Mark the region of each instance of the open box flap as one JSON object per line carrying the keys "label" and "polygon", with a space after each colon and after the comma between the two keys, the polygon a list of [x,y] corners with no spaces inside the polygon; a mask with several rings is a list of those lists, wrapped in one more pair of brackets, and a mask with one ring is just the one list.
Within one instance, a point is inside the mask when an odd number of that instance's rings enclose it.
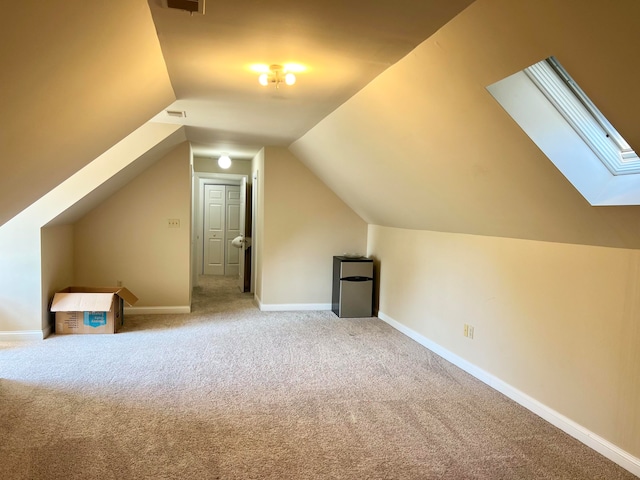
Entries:
{"label": "open box flap", "polygon": [[127,289],[123,287],[119,287],[115,294],[119,295],[129,306],[133,306],[138,300],[138,298],[131,292]]}
{"label": "open box flap", "polygon": [[[125,287],[94,287],[70,286],[56,293],[52,303],[51,311],[109,311],[112,297],[116,295],[123,299],[125,303],[131,306],[135,304],[139,299]],[[103,309],[75,308],[67,308],[72,305],[84,301],[90,306],[93,302],[107,302],[107,295],[109,299],[109,304]],[[79,297],[87,296],[86,300],[79,300],[78,298],[69,296],[75,294]],[[101,297],[91,297],[94,295],[104,295]],[[100,303],[101,306],[106,304]]]}
{"label": "open box flap", "polygon": [[110,311],[113,301],[114,293],[81,293],[59,292],[54,295],[51,307],[51,312],[78,311],[98,311],[105,312]]}

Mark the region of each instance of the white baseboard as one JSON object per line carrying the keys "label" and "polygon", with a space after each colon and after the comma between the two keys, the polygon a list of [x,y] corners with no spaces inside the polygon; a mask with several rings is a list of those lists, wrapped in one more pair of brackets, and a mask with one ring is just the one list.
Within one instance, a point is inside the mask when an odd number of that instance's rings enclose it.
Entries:
{"label": "white baseboard", "polygon": [[634,456],[542,403],[457,355],[402,324],[382,312],[378,312],[378,318],[435,353],[516,402],[565,432],[633,474],[640,477],[640,459]]}
{"label": "white baseboard", "polygon": [[[45,339],[49,336],[54,333],[52,325],[48,325],[42,330],[1,331],[0,332],[0,342],[22,342],[41,341]],[[125,307],[125,314],[173,314],[190,313],[191,310],[189,306],[170,306],[168,307]]]}
{"label": "white baseboard", "polygon": [[257,296],[255,298],[255,302],[261,311],[322,311],[331,310],[332,306],[330,303],[324,304],[263,304]]}
{"label": "white baseboard", "polygon": [[191,306],[163,306],[161,307],[125,307],[125,316],[128,314],[136,315],[171,314],[185,314],[191,313]]}
{"label": "white baseboard", "polygon": [[51,332],[51,327],[46,328],[48,329],[42,330],[33,330],[11,331],[0,331],[0,342],[20,342],[41,341],[48,336]]}

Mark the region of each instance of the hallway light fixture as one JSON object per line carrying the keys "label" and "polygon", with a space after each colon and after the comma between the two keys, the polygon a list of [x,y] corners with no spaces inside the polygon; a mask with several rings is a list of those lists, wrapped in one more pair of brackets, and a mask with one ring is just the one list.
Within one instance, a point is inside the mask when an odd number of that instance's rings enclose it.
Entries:
{"label": "hallway light fixture", "polygon": [[224,153],[219,157],[218,162],[218,164],[220,168],[224,169],[228,169],[231,165],[231,160],[228,154]]}
{"label": "hallway light fixture", "polygon": [[275,64],[269,66],[268,71],[260,74],[258,78],[259,83],[264,86],[268,86],[270,84],[274,84],[277,89],[281,83],[288,85],[293,85],[296,81],[296,77],[294,73],[288,70],[285,66]]}

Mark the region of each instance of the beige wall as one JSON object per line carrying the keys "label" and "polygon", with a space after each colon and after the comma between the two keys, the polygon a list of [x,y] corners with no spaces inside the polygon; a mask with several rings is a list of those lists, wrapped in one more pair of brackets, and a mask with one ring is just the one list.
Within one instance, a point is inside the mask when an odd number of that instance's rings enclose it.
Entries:
{"label": "beige wall", "polygon": [[262,236],[261,267],[262,280],[260,301],[266,305],[317,305],[328,306],[331,302],[332,256],[348,252],[365,252],[367,227],[365,222],[347,206],[285,148],[267,147],[264,151],[264,172],[262,185],[264,189],[264,223]]}
{"label": "beige wall", "polygon": [[43,308],[42,315],[43,323],[42,327],[45,334],[52,326],[50,322],[49,304],[55,292],[74,284],[74,226],[66,224],[42,228],[41,233],[41,256],[42,288]]}
{"label": "beige wall", "polygon": [[[74,277],[76,283],[91,286],[115,286],[118,279],[140,299],[136,307],[182,307],[190,305],[190,255],[191,206],[190,147],[185,141],[85,216],[75,224]],[[168,218],[178,218],[181,223],[180,228],[168,228]]]}
{"label": "beige wall", "polygon": [[0,313],[0,338],[10,338],[42,339],[48,320],[42,316],[49,302],[48,296],[54,285],[64,284],[68,276],[65,272],[68,247],[58,234],[48,229],[54,226],[71,224],[123,185],[178,142],[184,139],[182,129],[178,126],[147,123],[87,165],[0,227]]}
{"label": "beige wall", "polygon": [[236,160],[232,159],[232,165],[227,169],[223,169],[218,166],[216,159],[194,156],[193,163],[194,171],[201,173],[213,173],[230,174],[247,175],[249,178],[249,183],[251,180],[252,164],[252,160]]}
{"label": "beige wall", "polygon": [[[290,147],[292,152],[368,223],[395,227],[640,249],[640,207],[592,208],[487,92],[485,87],[550,55],[555,55],[635,148],[640,148],[635,108],[640,102],[637,79],[640,75],[640,63],[628,60],[637,56],[640,32],[635,24],[640,15],[640,2],[633,0],[606,1],[508,0],[478,0],[416,49],[369,84]],[[621,76],[619,65],[630,67]]]}
{"label": "beige wall", "polygon": [[143,0],[114,0],[104,3],[79,0],[66,0],[62,2],[3,2],[0,29],[2,36],[0,47],[0,104],[12,115],[2,120],[0,133],[0,225],[36,200],[155,115],[175,99],[147,1]]}
{"label": "beige wall", "polygon": [[40,226],[35,226],[23,217],[15,217],[0,227],[0,341],[14,338],[42,339],[42,313],[43,305],[41,277],[41,255]]}
{"label": "beige wall", "polygon": [[[640,14],[640,2],[633,0],[606,1],[508,0],[478,0],[290,146],[290,151],[370,225],[369,231],[368,252],[378,259],[380,268],[380,315],[385,315],[573,421],[637,457],[631,460],[638,470],[640,451],[640,302],[640,206],[592,208],[493,99],[485,87],[548,56],[554,54],[637,151],[640,142],[634,106],[640,104],[640,63],[627,60],[636,56],[640,32],[634,25]],[[462,336],[464,322],[475,325],[474,341]],[[631,69],[621,76],[619,66]]]}
{"label": "beige wall", "polygon": [[[635,456],[640,457],[640,325],[640,251],[608,248],[370,226],[368,252],[380,265],[380,312],[507,383]],[[474,340],[463,337],[464,322],[475,326]]]}

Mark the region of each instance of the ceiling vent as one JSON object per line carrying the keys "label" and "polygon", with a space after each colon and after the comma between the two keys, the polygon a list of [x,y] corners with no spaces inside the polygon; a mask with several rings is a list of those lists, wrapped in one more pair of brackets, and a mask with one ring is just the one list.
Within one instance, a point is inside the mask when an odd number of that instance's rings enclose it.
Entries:
{"label": "ceiling vent", "polygon": [[170,110],[166,110],[167,115],[172,117],[185,118],[186,118],[186,111]]}
{"label": "ceiling vent", "polygon": [[172,9],[176,9],[190,12],[192,14],[196,13],[204,15],[205,11],[205,0],[162,0],[163,7]]}

